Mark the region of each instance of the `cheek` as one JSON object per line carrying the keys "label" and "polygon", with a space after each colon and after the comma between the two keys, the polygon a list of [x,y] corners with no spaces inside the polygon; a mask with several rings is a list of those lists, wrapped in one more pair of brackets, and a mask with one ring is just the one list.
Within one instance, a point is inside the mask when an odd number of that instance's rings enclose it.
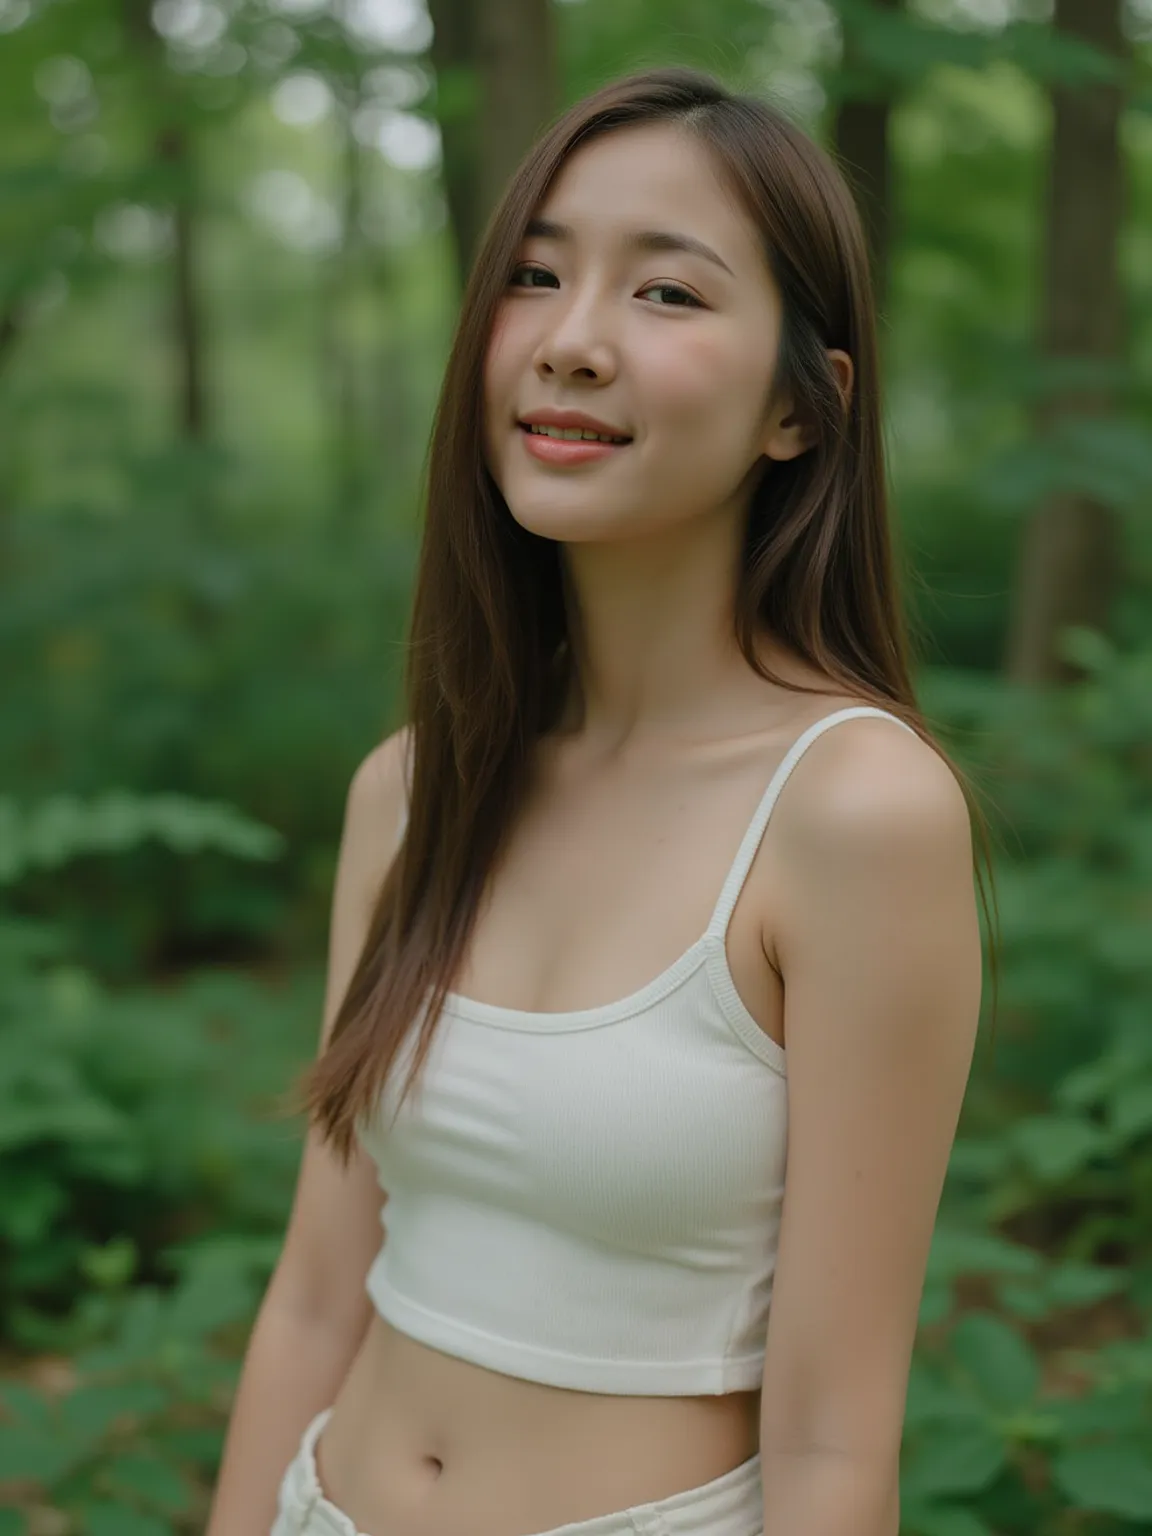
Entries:
{"label": "cheek", "polygon": [[650,398],[659,401],[659,412],[666,422],[686,430],[686,445],[706,434],[739,444],[758,427],[769,380],[771,359],[768,355],[733,348],[730,341],[700,335],[655,359],[651,375]]}
{"label": "cheek", "polygon": [[496,327],[492,332],[485,354],[483,366],[483,389],[486,406],[493,405],[500,390],[502,372],[501,363],[504,350],[502,331],[502,327]]}
{"label": "cheek", "polygon": [[516,409],[526,404],[524,389],[530,387],[531,351],[521,328],[513,322],[501,322],[493,328],[485,353],[482,376],[484,397],[487,405],[498,414],[505,424]]}
{"label": "cheek", "polygon": [[511,390],[513,371],[510,366],[510,357],[505,326],[498,322],[491,335],[485,355],[482,374],[483,408],[483,433],[486,451],[491,462],[500,440],[502,427],[506,426],[517,402]]}

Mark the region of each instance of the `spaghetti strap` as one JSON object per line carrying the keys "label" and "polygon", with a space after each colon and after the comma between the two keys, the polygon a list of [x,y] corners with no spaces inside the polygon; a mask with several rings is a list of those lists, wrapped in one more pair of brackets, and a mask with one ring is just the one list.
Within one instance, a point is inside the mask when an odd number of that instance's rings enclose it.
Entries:
{"label": "spaghetti strap", "polygon": [[848,718],[871,717],[886,718],[894,721],[911,734],[918,734],[894,713],[872,706],[851,706],[832,713],[816,721],[797,738],[775,771],[755,812],[722,889],[707,930],[708,935],[721,939],[725,937],[729,921],[766,829],[773,807],[790,774],[811,743],[828,729]]}

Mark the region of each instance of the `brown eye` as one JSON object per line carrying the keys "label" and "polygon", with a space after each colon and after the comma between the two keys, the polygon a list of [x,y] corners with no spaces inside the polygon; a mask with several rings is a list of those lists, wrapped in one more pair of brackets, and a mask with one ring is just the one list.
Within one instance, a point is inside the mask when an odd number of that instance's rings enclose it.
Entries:
{"label": "brown eye", "polygon": [[677,295],[678,299],[686,301],[686,304],[662,304],[657,307],[704,307],[696,297],[687,290],[678,285],[666,283],[650,284],[643,292],[660,291]]}
{"label": "brown eye", "polygon": [[519,264],[514,269],[509,281],[510,286],[535,287],[541,285],[531,282],[523,283],[516,281],[521,274],[540,275],[547,277],[554,276],[544,268],[525,264]]}

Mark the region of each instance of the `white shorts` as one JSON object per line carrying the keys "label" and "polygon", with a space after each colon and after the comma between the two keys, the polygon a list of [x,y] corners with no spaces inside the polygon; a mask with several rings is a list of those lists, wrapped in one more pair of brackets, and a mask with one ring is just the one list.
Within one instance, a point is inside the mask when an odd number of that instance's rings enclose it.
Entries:
{"label": "white shorts", "polygon": [[[654,1502],[555,1528],[538,1536],[763,1536],[763,1502],[760,1457],[759,1453],[712,1481]],[[367,1536],[357,1530],[352,1520],[324,1496],[317,1474],[315,1446],[332,1410],[323,1410],[305,1430],[297,1453],[286,1472],[279,1491],[278,1514],[270,1536]],[[370,1536],[390,1536],[382,1530]]]}

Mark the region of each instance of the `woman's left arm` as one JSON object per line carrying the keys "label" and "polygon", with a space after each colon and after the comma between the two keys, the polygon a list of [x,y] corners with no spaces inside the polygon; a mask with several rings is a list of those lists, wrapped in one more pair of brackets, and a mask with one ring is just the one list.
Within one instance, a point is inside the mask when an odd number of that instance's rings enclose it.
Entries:
{"label": "woman's left arm", "polygon": [[810,771],[793,775],[774,817],[773,870],[781,894],[772,925],[771,958],[784,980],[789,1118],[785,1190],[764,1368],[760,1442],[764,1490],[764,1536],[899,1536],[899,1457],[908,1379],[931,1237],[973,1057],[980,1010],[982,967],[968,806],[952,771],[925,743],[887,722],[864,719],[829,732],[809,749]]}

